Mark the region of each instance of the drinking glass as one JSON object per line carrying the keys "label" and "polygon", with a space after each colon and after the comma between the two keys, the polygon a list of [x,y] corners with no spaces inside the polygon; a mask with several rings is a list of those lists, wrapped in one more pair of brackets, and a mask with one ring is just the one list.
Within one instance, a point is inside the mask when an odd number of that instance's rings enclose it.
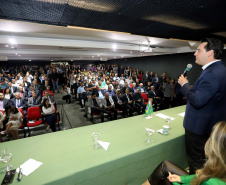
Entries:
{"label": "drinking glass", "polygon": [[166,123],[168,123],[169,124],[172,120],[169,118],[167,118],[165,119]]}
{"label": "drinking glass", "polygon": [[163,133],[164,135],[168,135],[169,126],[167,125],[163,125]]}
{"label": "drinking glass", "polygon": [[[0,156],[0,161],[4,163],[8,163],[10,160],[12,156],[11,152],[5,149],[3,149],[2,151],[1,149]],[[3,172],[6,172],[11,170],[12,166],[13,165],[10,165],[6,166],[3,170]]]}
{"label": "drinking glass", "polygon": [[99,143],[96,141],[100,139],[100,133],[98,132],[93,132],[92,137],[92,138],[95,143],[94,144],[94,148],[96,149],[100,147]]}
{"label": "drinking glass", "polygon": [[150,137],[153,133],[153,131],[149,129],[146,129],[147,140],[146,141],[147,143],[151,143],[151,141]]}

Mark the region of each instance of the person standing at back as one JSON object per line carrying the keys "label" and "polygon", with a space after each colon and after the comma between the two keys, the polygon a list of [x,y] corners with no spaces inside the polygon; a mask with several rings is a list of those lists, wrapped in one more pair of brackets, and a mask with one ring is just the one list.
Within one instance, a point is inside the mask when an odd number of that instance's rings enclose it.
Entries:
{"label": "person standing at back", "polygon": [[185,140],[187,157],[189,165],[190,170],[190,174],[195,174],[195,171],[202,168],[205,161],[204,146],[206,142],[210,135],[212,129],[215,124],[220,121],[226,120],[226,68],[220,59],[223,52],[223,43],[219,40],[215,38],[207,38],[202,40],[195,53],[196,63],[202,66],[203,71],[202,72],[192,88],[187,79],[182,75],[179,78],[178,82],[181,86],[181,92],[188,100],[183,124],[185,129]]}

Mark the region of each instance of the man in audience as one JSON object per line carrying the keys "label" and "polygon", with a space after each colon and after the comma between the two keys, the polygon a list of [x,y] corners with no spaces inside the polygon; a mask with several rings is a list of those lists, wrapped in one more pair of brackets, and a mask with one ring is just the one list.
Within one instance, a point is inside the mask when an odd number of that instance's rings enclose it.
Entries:
{"label": "man in audience", "polygon": [[140,91],[140,93],[146,93],[146,90],[144,86],[143,87],[143,83],[140,83],[140,86],[138,88]]}
{"label": "man in audience", "polygon": [[122,116],[126,118],[127,116],[127,108],[125,103],[123,99],[121,94],[120,89],[117,89],[116,91],[116,95],[113,95],[112,97],[114,101],[115,107],[117,109],[121,110],[122,112]]}
{"label": "man in audience", "polygon": [[27,111],[26,112],[27,106],[27,101],[24,101],[26,100],[22,97],[20,97],[20,93],[18,92],[17,92],[13,95],[16,97],[10,100],[10,106],[13,107],[19,108],[23,110],[24,115],[26,115]]}
{"label": "man in audience", "polygon": [[131,117],[133,112],[137,111],[137,108],[134,103],[132,95],[130,92],[130,89],[128,88],[127,87],[126,92],[123,96],[123,99],[125,103],[127,109],[129,109],[129,116]]}
{"label": "man in audience", "polygon": [[95,89],[97,97],[101,100],[104,98],[104,91],[100,89],[100,87],[98,84],[96,87],[96,91]]}
{"label": "man in audience", "polygon": [[54,96],[53,96],[47,91],[45,91],[45,93],[43,97],[42,98],[42,102],[41,102],[42,104],[45,98],[46,100],[46,97],[49,101],[49,103],[55,104],[55,101]]}
{"label": "man in audience", "polygon": [[39,90],[40,88],[40,87],[37,83],[37,79],[34,79],[32,83],[35,90]]}
{"label": "man in audience", "polygon": [[112,85],[109,85],[108,88],[109,89],[105,91],[105,93],[109,93],[109,96],[113,97],[112,96],[114,95],[114,91],[112,89]]}
{"label": "man in audience", "polygon": [[35,91],[32,91],[31,95],[32,93],[32,97],[29,97],[28,100],[28,108],[31,107],[40,107],[41,109],[41,101],[42,99],[38,96],[37,95]]}
{"label": "man in audience", "polygon": [[9,86],[7,85],[9,84],[5,83],[5,80],[1,80],[0,89],[5,89]]}
{"label": "man in audience", "polygon": [[142,113],[146,112],[145,111],[146,106],[143,102],[143,99],[140,93],[140,91],[137,87],[136,91],[137,92],[133,94],[133,98],[135,102],[135,104],[138,109],[138,110],[140,114],[140,108],[142,108]]}
{"label": "man in audience", "polygon": [[159,80],[158,73],[155,73],[155,75],[152,79],[153,86],[154,86],[157,91],[159,87]]}
{"label": "man in audience", "polygon": [[18,92],[21,98],[25,98],[24,99],[26,102],[28,100],[28,96],[27,91],[23,91],[23,87],[19,86],[18,88]]}
{"label": "man in audience", "polygon": [[30,82],[27,81],[27,77],[25,77],[27,76],[23,77],[23,81],[24,87],[26,87],[28,90],[31,85]]}
{"label": "man in audience", "polygon": [[148,81],[147,84],[146,88],[145,88],[147,93],[149,93],[149,92],[151,89],[152,84],[151,86],[152,82],[150,81]]}
{"label": "man in audience", "polygon": [[174,94],[174,87],[172,83],[170,83],[171,78],[169,77],[167,77],[166,82],[164,85],[165,92],[164,93],[164,99],[165,109],[168,109],[170,105],[173,100]]}
{"label": "man in audience", "polygon": [[10,88],[11,93],[14,93],[18,91],[17,87],[16,86],[12,86],[12,83],[10,81],[8,84],[9,90]]}
{"label": "man in audience", "polygon": [[[91,109],[91,115],[95,114],[96,113],[101,115],[101,122],[104,122],[104,117],[103,112],[104,112],[102,108],[102,105],[101,100],[100,100],[96,97],[96,93],[94,92],[92,92],[92,97],[88,99],[88,105]],[[92,115],[91,121],[93,121],[93,117]]]}
{"label": "man in audience", "polygon": [[151,98],[151,101],[155,109],[156,112],[157,110],[157,104],[160,103],[160,97],[158,97],[156,92],[155,91],[155,87],[153,86],[151,86],[151,89],[148,94],[148,98]]}
{"label": "man in audience", "polygon": [[132,94],[132,92],[131,87],[130,89],[128,83],[125,83],[125,86],[123,88],[122,86],[121,93],[124,94],[126,93],[126,89],[129,89],[129,93]]}
{"label": "man in audience", "polygon": [[51,76],[53,87],[53,92],[54,94],[56,89],[58,92],[59,93],[60,93],[58,84],[59,78],[59,74],[57,73],[55,68],[53,68],[53,72],[52,72]]}
{"label": "man in audience", "polygon": [[131,89],[132,93],[135,93],[137,88],[136,85],[136,83],[131,84],[133,85]]}
{"label": "man in audience", "polygon": [[114,102],[111,96],[109,96],[109,93],[105,93],[105,97],[102,99],[102,103],[103,107],[106,112],[107,114],[108,112],[108,117],[109,117],[111,121],[112,119],[111,111],[112,112],[114,113],[114,120],[118,119],[117,118],[117,110],[115,109]]}
{"label": "man in audience", "polygon": [[143,82],[144,86],[147,86],[147,82],[149,81],[150,77],[149,71],[146,71],[146,73],[143,77]]}
{"label": "man in audience", "polygon": [[28,98],[32,97],[32,92],[35,91],[36,93],[37,98],[38,97],[41,96],[40,91],[39,90],[35,90],[34,86],[32,84],[29,88],[30,90],[28,92]]}
{"label": "man in audience", "polygon": [[[10,107],[10,100],[9,100],[5,98],[4,99],[4,94],[0,92],[0,111],[3,111],[5,115],[8,115],[8,111]],[[2,123],[3,125],[3,130],[7,129],[5,127],[6,123],[7,125],[8,119],[4,119]]]}
{"label": "man in audience", "polygon": [[[81,86],[80,87],[78,87],[77,92],[78,95],[79,95],[79,101],[80,101],[80,104],[83,109],[83,104],[82,104],[82,94],[87,91],[85,91],[84,82],[81,82]],[[87,88],[88,88],[88,87]],[[88,89],[89,90],[89,89]]]}

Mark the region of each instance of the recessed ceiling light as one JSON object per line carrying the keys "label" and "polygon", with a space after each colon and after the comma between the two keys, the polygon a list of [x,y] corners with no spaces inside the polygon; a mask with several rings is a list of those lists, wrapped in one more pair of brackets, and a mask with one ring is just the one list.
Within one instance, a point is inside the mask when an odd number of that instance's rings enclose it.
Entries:
{"label": "recessed ceiling light", "polygon": [[72,59],[71,61],[73,61]]}
{"label": "recessed ceiling light", "polygon": [[10,47],[7,45],[5,45],[5,47]]}
{"label": "recessed ceiling light", "polygon": [[20,57],[22,55],[17,55]]}
{"label": "recessed ceiling light", "polygon": [[113,47],[114,51],[118,48],[117,47],[116,44],[113,44],[112,49]]}
{"label": "recessed ceiling light", "polygon": [[31,61],[33,60],[28,60]]}
{"label": "recessed ceiling light", "polygon": [[133,51],[129,52],[132,53],[132,52]]}
{"label": "recessed ceiling light", "polygon": [[14,49],[13,45],[11,48]]}
{"label": "recessed ceiling light", "polygon": [[15,54],[18,55],[18,53]]}
{"label": "recessed ceiling light", "polygon": [[98,57],[100,56],[99,54]]}
{"label": "recessed ceiling light", "polygon": [[81,56],[80,58],[82,58]]}
{"label": "recessed ceiling light", "polygon": [[121,57],[123,57],[122,55]]}
{"label": "recessed ceiling light", "polygon": [[116,58],[115,56],[114,58]]}
{"label": "recessed ceiling light", "polygon": [[94,57],[93,55],[92,58]]}
{"label": "recessed ceiling light", "polygon": [[53,61],[52,59],[51,61]]}

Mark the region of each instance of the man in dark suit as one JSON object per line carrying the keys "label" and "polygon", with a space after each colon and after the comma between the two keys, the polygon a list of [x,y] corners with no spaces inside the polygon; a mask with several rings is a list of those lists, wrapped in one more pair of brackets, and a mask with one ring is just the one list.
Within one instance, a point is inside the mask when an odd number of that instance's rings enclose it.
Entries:
{"label": "man in dark suit", "polygon": [[147,86],[147,83],[150,78],[149,70],[148,72],[147,70],[145,75],[143,75],[143,82],[144,86]]}
{"label": "man in dark suit", "polygon": [[0,111],[2,111],[6,112],[7,107],[8,109],[9,104],[9,100],[4,98],[4,94],[2,93],[0,93]]}
{"label": "man in dark suit", "polygon": [[21,98],[25,98],[24,99],[26,102],[28,100],[28,96],[27,91],[23,91],[23,87],[19,86],[18,89],[18,93],[19,93]]}
{"label": "man in dark suit", "polygon": [[133,98],[135,102],[135,106],[137,107],[139,112],[140,112],[140,108],[142,107],[142,113],[146,112],[145,111],[146,106],[143,102],[143,99],[140,93],[140,91],[137,87],[136,91],[137,92],[133,94]]}
{"label": "man in dark suit", "polygon": [[21,99],[20,94],[21,93],[17,92],[13,95],[15,95],[15,98],[11,99],[10,102],[10,106],[13,107],[24,109],[23,110],[24,115],[26,115],[27,111],[26,113],[27,105],[27,103],[24,98],[22,98]]}
{"label": "man in dark suit", "polygon": [[157,104],[160,103],[160,97],[158,97],[156,92],[155,91],[155,87],[153,86],[151,86],[151,89],[148,94],[148,98],[151,98],[152,99],[152,103],[155,109],[156,112],[157,110]]}
{"label": "man in dark suit", "polygon": [[179,78],[178,82],[181,86],[181,92],[188,100],[183,124],[185,129],[185,139],[186,149],[190,170],[190,174],[194,174],[196,170],[202,168],[205,160],[204,150],[204,146],[209,136],[214,125],[218,122],[226,119],[226,105],[225,107],[226,99],[226,68],[220,59],[223,52],[224,45],[220,40],[213,38],[208,38],[203,40],[202,40],[195,53],[196,61],[197,64],[202,66],[203,71],[197,80],[192,88],[187,79],[182,75]]}
{"label": "man in dark suit", "polygon": [[25,86],[28,90],[31,85],[31,83],[27,81],[27,77],[26,76],[23,78],[24,88]]}
{"label": "man in dark suit", "polygon": [[131,87],[130,89],[128,83],[125,83],[125,86],[121,88],[121,93],[124,94],[126,93],[126,89],[130,90],[129,91],[129,94],[133,94],[132,93]]}
{"label": "man in dark suit", "polygon": [[14,93],[18,91],[17,87],[16,86],[12,86],[12,83],[10,81],[8,84],[8,88],[10,89],[11,93]]}
{"label": "man in dark suit", "polygon": [[122,97],[125,103],[127,109],[129,109],[129,116],[132,116],[132,113],[138,110],[136,106],[134,104],[133,98],[131,94],[130,93],[130,89],[128,88],[127,87],[126,92],[123,96],[124,97]]}
{"label": "man in dark suit", "polygon": [[122,112],[122,116],[126,118],[127,116],[127,108],[123,98],[122,97],[121,92],[120,94],[120,89],[117,89],[116,92],[116,94],[112,96],[113,101],[114,99],[115,108],[121,110]]}
{"label": "man in dark suit", "polygon": [[32,95],[33,96],[28,98],[28,104],[27,102],[28,106],[29,107],[40,107],[41,109],[41,97],[37,96],[36,92],[34,91],[31,92]]}

